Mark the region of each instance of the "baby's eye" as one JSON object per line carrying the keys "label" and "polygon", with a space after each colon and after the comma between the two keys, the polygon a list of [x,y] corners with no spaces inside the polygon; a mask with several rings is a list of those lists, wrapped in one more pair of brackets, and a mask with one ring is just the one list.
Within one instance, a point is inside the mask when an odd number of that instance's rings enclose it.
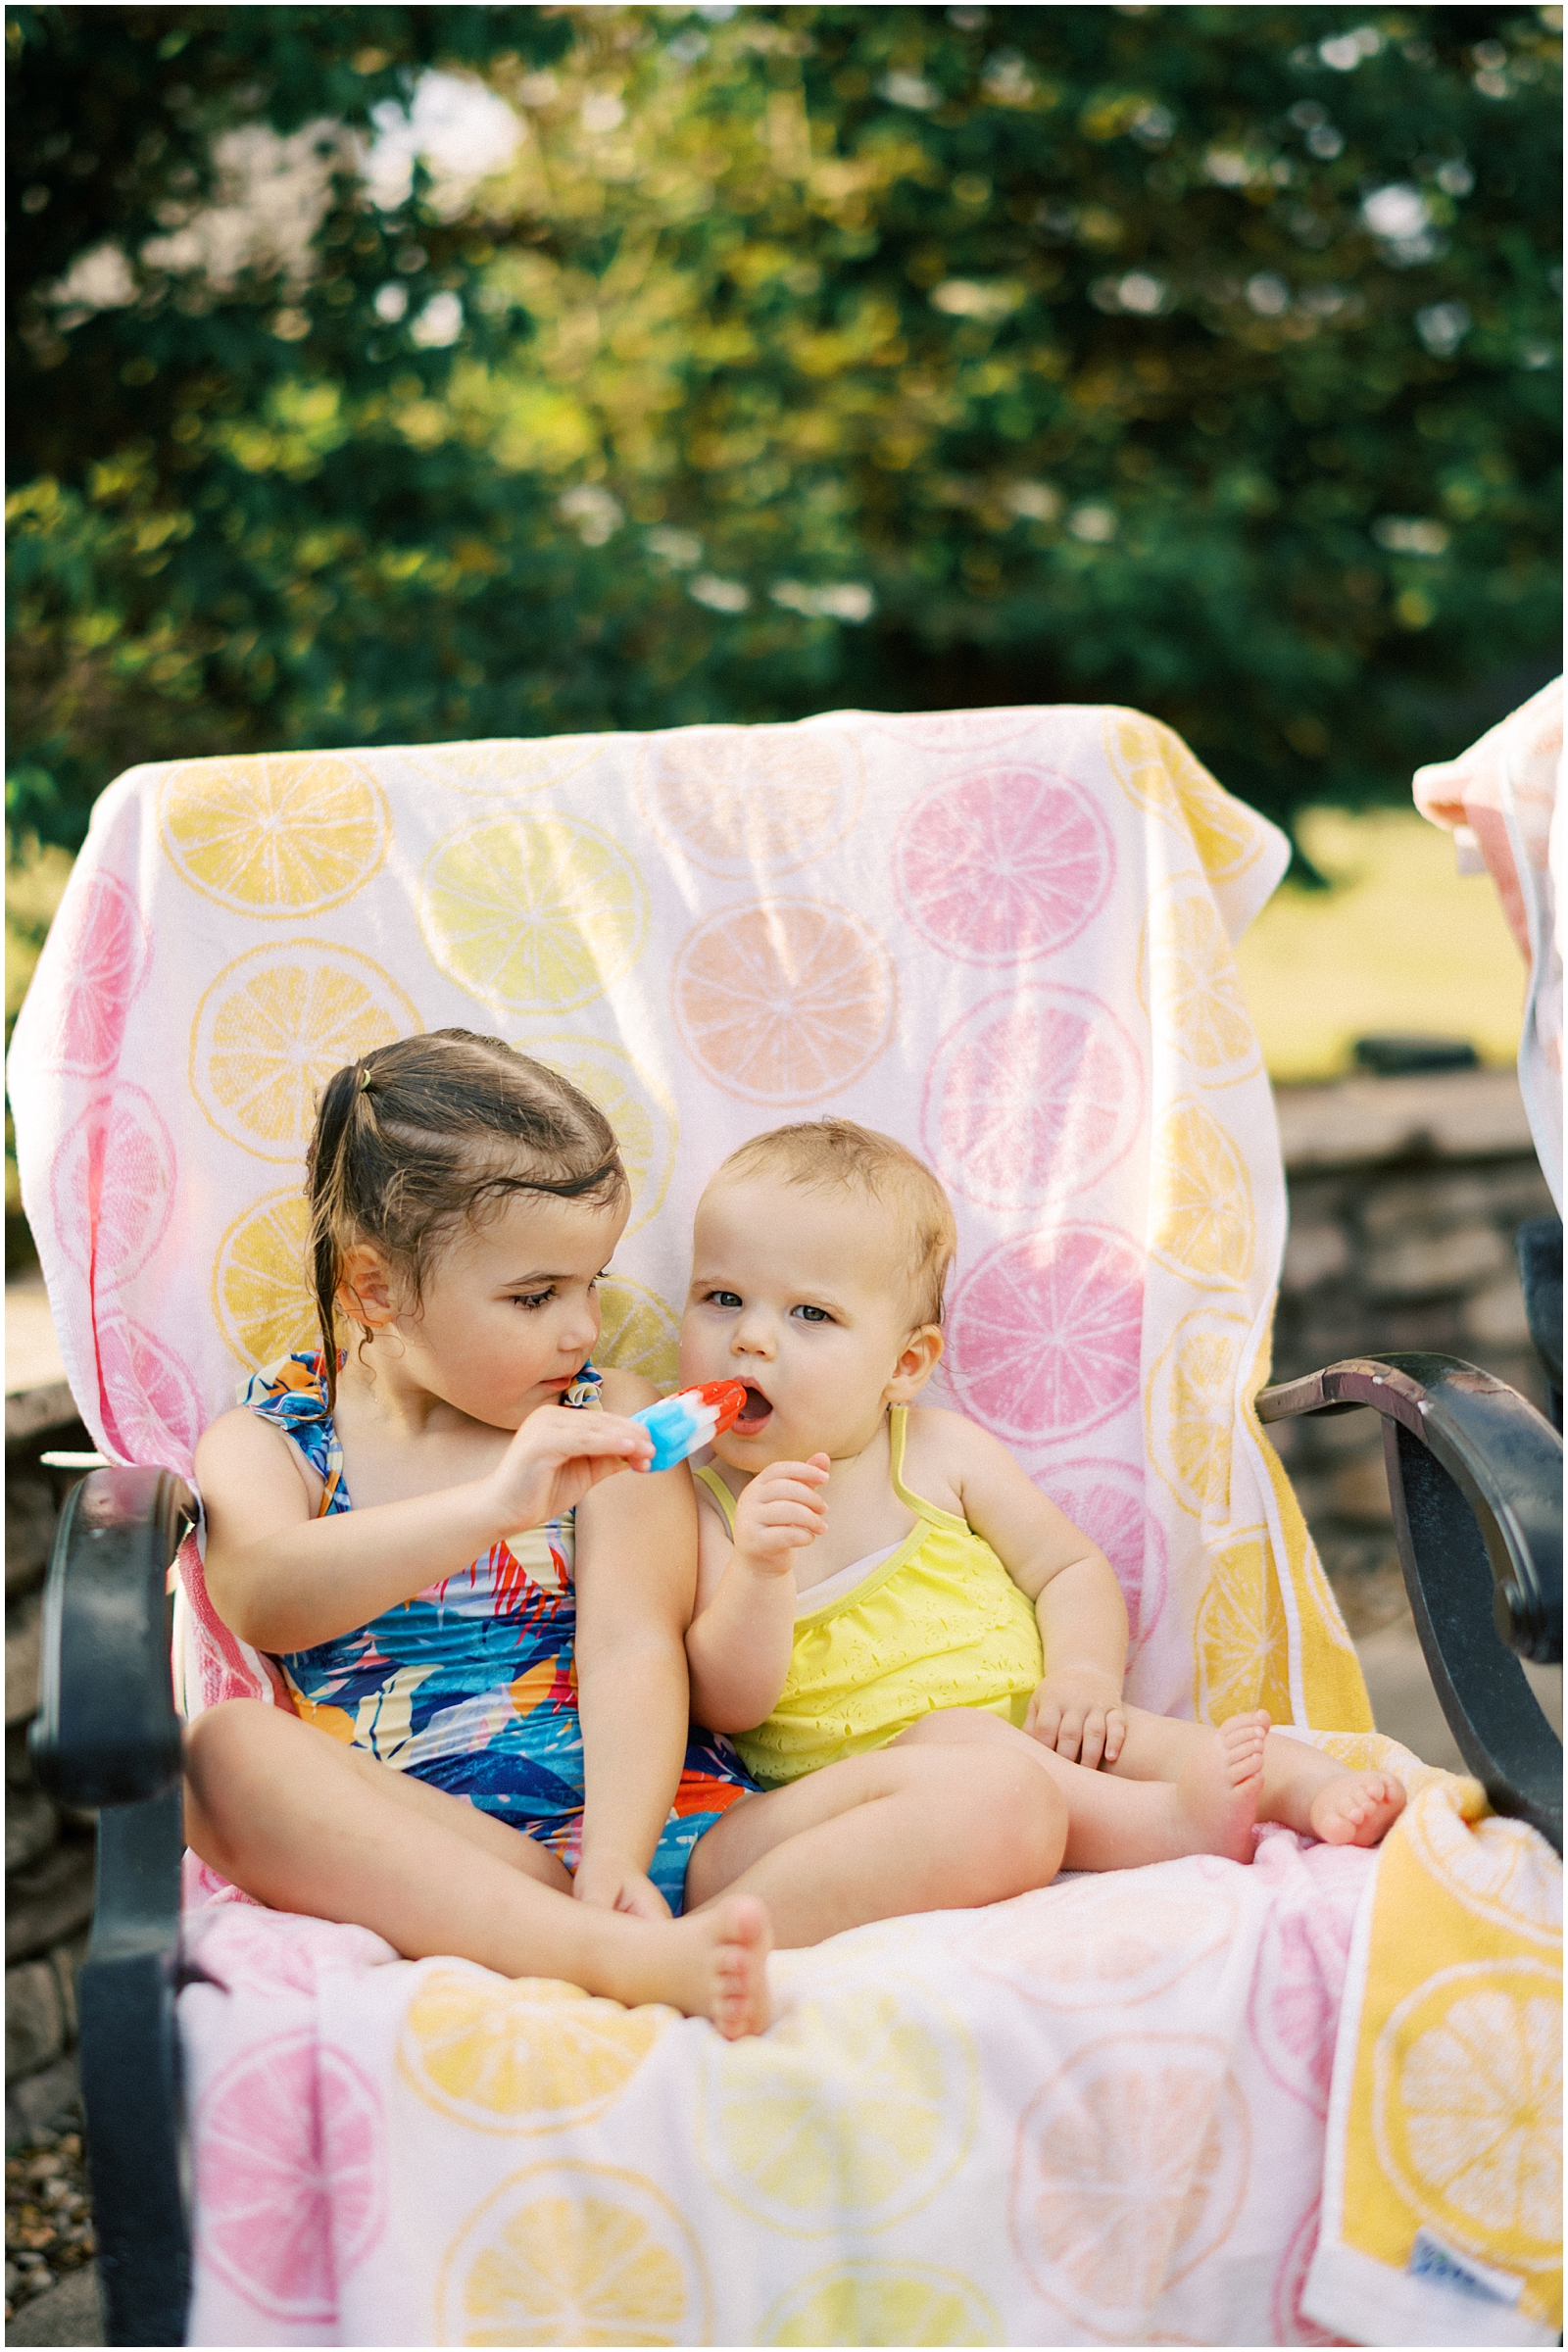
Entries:
{"label": "baby's eye", "polygon": [[536,1294],[517,1295],[513,1301],[528,1311],[536,1311],[552,1300],[556,1294],[553,1285]]}
{"label": "baby's eye", "polygon": [[725,1309],[738,1309],[742,1303],[740,1297],[732,1292],[720,1290],[714,1290],[706,1295],[705,1302]]}
{"label": "baby's eye", "polygon": [[810,1323],[826,1323],[832,1320],[831,1316],[824,1310],[817,1306],[808,1304],[801,1304],[792,1311],[804,1321]]}

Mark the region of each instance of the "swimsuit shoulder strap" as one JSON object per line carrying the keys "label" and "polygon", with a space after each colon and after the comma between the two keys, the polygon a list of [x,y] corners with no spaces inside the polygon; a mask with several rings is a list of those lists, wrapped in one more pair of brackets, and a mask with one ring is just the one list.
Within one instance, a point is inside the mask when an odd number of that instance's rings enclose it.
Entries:
{"label": "swimsuit shoulder strap", "polygon": [[965,1527],[965,1523],[906,1486],[903,1476],[908,1408],[903,1404],[890,1407],[889,1427],[891,1483],[898,1498],[920,1519],[930,1525],[953,1528]]}
{"label": "swimsuit shoulder strap", "polygon": [[323,1483],[318,1517],[348,1509],[350,1499],[343,1486],[343,1454],[334,1422],[325,1405],[323,1360],[318,1353],[300,1351],[240,1384],[239,1402],[281,1430]]}
{"label": "swimsuit shoulder strap", "polygon": [[722,1512],[728,1533],[733,1541],[735,1524],[735,1498],[718,1473],[710,1467],[695,1468],[694,1476],[710,1494]]}

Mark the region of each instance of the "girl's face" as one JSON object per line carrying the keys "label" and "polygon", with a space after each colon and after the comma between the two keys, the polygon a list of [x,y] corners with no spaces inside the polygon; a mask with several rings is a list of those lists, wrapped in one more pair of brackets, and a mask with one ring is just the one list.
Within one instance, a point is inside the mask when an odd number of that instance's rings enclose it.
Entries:
{"label": "girl's face", "polygon": [[[464,1225],[441,1249],[425,1278],[421,1300],[415,1306],[382,1275],[387,1327],[401,1347],[395,1353],[400,1373],[476,1421],[513,1430],[535,1408],[561,1397],[597,1343],[601,1319],[596,1285],[624,1230],[630,1201],[596,1206],[538,1195],[514,1196],[480,1225]],[[377,1306],[373,1292],[362,1280],[359,1292],[368,1309]]]}

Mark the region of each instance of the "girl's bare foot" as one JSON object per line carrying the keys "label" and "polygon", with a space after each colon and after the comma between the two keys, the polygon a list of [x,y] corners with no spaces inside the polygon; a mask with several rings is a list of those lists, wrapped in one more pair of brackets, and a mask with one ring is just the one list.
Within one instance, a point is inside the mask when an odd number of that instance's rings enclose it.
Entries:
{"label": "girl's bare foot", "polygon": [[1309,1806],[1311,1833],[1326,1843],[1371,1847],[1381,1840],[1404,1807],[1406,1796],[1401,1783],[1391,1773],[1372,1771],[1348,1771],[1319,1790]]}
{"label": "girl's bare foot", "polygon": [[1253,1855],[1252,1834],[1262,1793],[1264,1745],[1271,1718],[1262,1709],[1231,1718],[1187,1761],[1175,1785],[1176,1810],[1192,1836],[1182,1851],[1217,1853],[1241,1863],[1250,1863]]}
{"label": "girl's bare foot", "polygon": [[765,1967],[773,1936],[765,1906],[756,1895],[729,1895],[657,1933],[670,1936],[674,1965],[667,1970],[669,1990],[662,1995],[645,1992],[641,1997],[667,1997],[687,2014],[707,2017],[726,2039],[737,2038],[765,2032],[770,2014]]}

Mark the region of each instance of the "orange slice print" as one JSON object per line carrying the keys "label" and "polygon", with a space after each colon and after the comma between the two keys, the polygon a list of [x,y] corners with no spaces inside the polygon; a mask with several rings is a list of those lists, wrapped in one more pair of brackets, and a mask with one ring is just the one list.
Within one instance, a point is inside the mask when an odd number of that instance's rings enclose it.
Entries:
{"label": "orange slice print", "polygon": [[1049,1899],[1007,1906],[989,1925],[972,1957],[976,1970],[1045,2006],[1077,2010],[1136,2004],[1165,1991],[1177,1981],[1226,1948],[1236,1927],[1236,1903],[1225,1886],[1167,1886],[1147,1881],[1130,1889],[1111,1878],[1086,1878],[1050,1891]]}
{"label": "orange slice print", "polygon": [[321,1090],[336,1071],[374,1048],[423,1030],[415,1005],[377,964],[353,951],[300,938],[273,948],[254,949],[224,967],[201,1001],[192,1033],[189,1074],[192,1091],[210,1122],[230,1140],[264,1158],[291,1161],[302,1157]]}
{"label": "orange slice print", "polygon": [[1013,2242],[1036,2287],[1101,2333],[1142,2341],[1145,2322],[1162,2295],[1225,2240],[1241,2206],[1250,2168],[1250,2132],[1246,2104],[1226,2075],[1224,2047],[1193,2035],[1122,2036],[1078,2050],[1028,2106],[1020,2124],[1011,2201]]}
{"label": "orange slice print", "polygon": [[690,933],[676,959],[672,985],[673,1011],[682,1042],[698,1065],[722,1091],[752,1102],[788,1105],[813,1102],[848,1088],[879,1057],[892,1034],[897,986],[891,961],[874,932],[844,908],[808,900],[766,901],[718,913]]}
{"label": "orange slice print", "polygon": [[384,755],[438,782],[474,795],[505,797],[514,793],[561,783],[588,764],[604,747],[601,739],[590,737],[557,737],[536,739],[495,739],[441,745],[402,746]]}
{"label": "orange slice print", "polygon": [[296,917],[337,905],[360,889],[383,861],[391,828],[386,803],[372,772],[362,760],[340,753],[306,753],[180,762],[167,771],[158,807],[166,851],[178,872],[193,888],[234,911],[269,918]]}
{"label": "orange slice print", "polygon": [[634,866],[609,835],[580,821],[552,814],[481,817],[441,840],[426,862],[420,881],[419,920],[433,961],[469,994],[498,1009],[525,1012],[564,1012],[598,998],[629,969],[642,950],[647,924],[647,895]]}
{"label": "orange slice print", "polygon": [[864,783],[860,755],[852,739],[825,728],[714,726],[686,729],[651,738],[646,747],[642,796],[649,818],[664,840],[708,872],[730,880],[790,871],[825,854],[845,836],[858,814]]}
{"label": "orange slice print", "polygon": [[318,1344],[315,1298],[307,1263],[309,1213],[304,1192],[292,1187],[254,1202],[229,1226],[220,1245],[211,1288],[217,1320],[231,1350],[253,1369],[267,1369],[291,1352]]}

